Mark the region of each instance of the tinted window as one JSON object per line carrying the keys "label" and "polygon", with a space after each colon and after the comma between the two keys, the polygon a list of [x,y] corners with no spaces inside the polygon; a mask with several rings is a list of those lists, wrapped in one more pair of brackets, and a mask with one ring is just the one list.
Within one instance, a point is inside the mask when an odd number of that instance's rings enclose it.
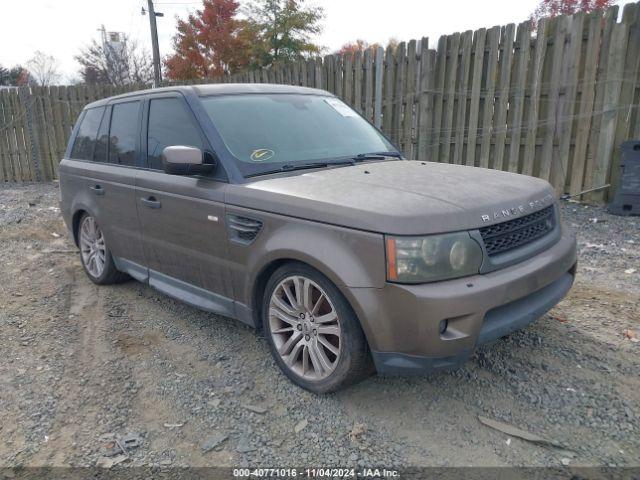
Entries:
{"label": "tinted window", "polygon": [[91,108],[86,111],[82,120],[71,152],[71,158],[75,159],[92,160],[96,141],[97,133],[105,107]]}
{"label": "tinted window", "polygon": [[136,162],[136,152],[137,140],[139,136],[139,110],[140,102],[127,102],[113,105],[112,110],[110,133],[109,158],[109,162],[124,165],[134,166]]}
{"label": "tinted window", "polygon": [[107,107],[106,113],[103,115],[97,137],[94,151],[93,160],[99,162],[106,162],[107,158],[109,134],[109,122],[111,111],[111,107]]}
{"label": "tinted window", "polygon": [[148,151],[147,163],[149,168],[163,169],[161,156],[165,147],[176,145],[197,147],[203,150],[201,137],[192,115],[186,108],[180,99],[175,98],[151,99],[149,110],[148,139],[147,147]]}

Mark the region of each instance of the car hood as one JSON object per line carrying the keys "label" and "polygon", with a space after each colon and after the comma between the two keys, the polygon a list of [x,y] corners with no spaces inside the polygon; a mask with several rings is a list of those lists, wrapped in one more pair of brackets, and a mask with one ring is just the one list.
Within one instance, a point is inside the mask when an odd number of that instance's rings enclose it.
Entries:
{"label": "car hood", "polygon": [[304,172],[293,172],[289,175],[260,179],[245,184],[229,185],[227,192],[227,203],[233,205],[321,222],[375,232],[404,235],[416,235],[447,232],[477,228],[531,213],[555,202],[555,194],[548,182],[532,177],[500,171],[459,165],[414,161],[386,161]]}

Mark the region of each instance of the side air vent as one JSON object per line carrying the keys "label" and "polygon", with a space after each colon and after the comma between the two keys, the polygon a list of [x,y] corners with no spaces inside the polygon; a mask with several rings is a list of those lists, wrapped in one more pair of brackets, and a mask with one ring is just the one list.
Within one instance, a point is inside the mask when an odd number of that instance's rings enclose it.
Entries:
{"label": "side air vent", "polygon": [[233,214],[227,214],[227,225],[229,233],[231,239],[243,244],[247,245],[254,241],[261,230],[263,225],[261,221],[246,217]]}

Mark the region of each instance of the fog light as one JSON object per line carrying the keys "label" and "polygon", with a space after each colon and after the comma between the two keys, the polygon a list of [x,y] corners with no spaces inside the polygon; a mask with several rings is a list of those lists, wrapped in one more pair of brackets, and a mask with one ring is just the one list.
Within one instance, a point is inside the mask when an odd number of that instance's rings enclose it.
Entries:
{"label": "fog light", "polygon": [[441,335],[447,330],[448,324],[448,320],[444,319],[446,320],[441,320],[439,324],[439,332]]}

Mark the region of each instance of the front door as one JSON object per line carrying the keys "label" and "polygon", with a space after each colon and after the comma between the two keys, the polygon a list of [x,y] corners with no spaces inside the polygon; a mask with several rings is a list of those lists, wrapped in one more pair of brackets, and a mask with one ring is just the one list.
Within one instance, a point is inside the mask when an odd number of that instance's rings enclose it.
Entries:
{"label": "front door", "polygon": [[187,104],[180,94],[170,93],[151,97],[144,106],[147,129],[146,140],[146,169],[140,169],[136,184],[137,209],[142,229],[144,251],[146,263],[149,268],[149,283],[157,288],[203,308],[224,313],[232,314],[231,298],[232,294],[229,278],[227,233],[225,227],[224,193],[227,183],[208,176],[181,176],[165,174],[162,168],[161,154],[164,148],[173,145],[199,147],[203,152],[210,149],[203,134]]}

